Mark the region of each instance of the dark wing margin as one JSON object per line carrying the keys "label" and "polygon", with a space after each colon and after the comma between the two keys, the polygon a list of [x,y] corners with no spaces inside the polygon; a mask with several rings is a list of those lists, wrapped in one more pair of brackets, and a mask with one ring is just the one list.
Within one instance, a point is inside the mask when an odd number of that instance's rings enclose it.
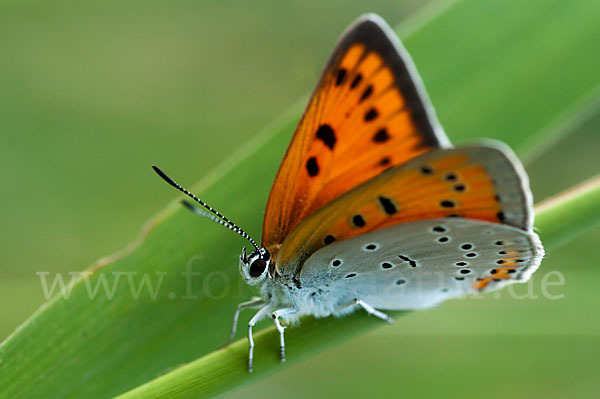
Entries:
{"label": "dark wing margin", "polygon": [[373,50],[382,55],[385,61],[395,73],[395,85],[404,96],[408,107],[411,111],[413,120],[429,145],[433,147],[450,147],[450,142],[439,122],[423,83],[411,57],[395,33],[385,21],[377,14],[369,13],[359,17],[342,35],[327,63],[319,82],[323,84],[326,72],[338,63],[340,56],[344,54],[352,44],[363,43],[368,50]]}

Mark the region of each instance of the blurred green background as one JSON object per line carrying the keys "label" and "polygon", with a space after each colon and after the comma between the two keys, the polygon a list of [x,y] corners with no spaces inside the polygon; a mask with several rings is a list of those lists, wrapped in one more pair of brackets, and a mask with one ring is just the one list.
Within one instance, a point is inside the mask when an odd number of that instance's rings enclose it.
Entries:
{"label": "blurred green background", "polygon": [[[179,181],[193,183],[313,89],[321,68],[337,37],[354,18],[367,11],[378,12],[393,26],[419,12],[423,20],[452,3],[416,1],[297,1],[209,2],[185,1],[0,1],[0,165],[3,171],[0,242],[0,336],[2,340],[45,301],[37,272],[63,273],[82,270],[99,258],[117,251],[133,240],[143,223],[175,196],[161,184],[148,166],[155,163],[176,174]],[[567,245],[551,251],[530,286],[538,300],[510,298],[506,291],[477,300],[455,300],[431,311],[409,314],[392,327],[378,330],[236,392],[229,397],[304,397],[308,395],[353,396],[388,394],[412,396],[457,395],[468,397],[590,397],[600,391],[595,375],[600,351],[600,324],[595,287],[600,279],[598,245],[600,231],[595,230]],[[525,160],[536,200],[543,199],[600,172],[600,113],[592,95],[575,118],[568,119],[559,135],[551,128],[553,141],[536,144]],[[565,297],[556,301],[542,297],[541,280],[550,271],[561,272],[566,285],[550,287],[549,293]],[[465,109],[464,114],[439,114],[442,123],[470,115]],[[525,295],[529,286],[521,285],[513,291]],[[600,38],[600,24],[591,37]],[[416,67],[426,72],[415,54]],[[578,59],[570,59],[575,74]],[[430,90],[435,106],[436,90]]]}

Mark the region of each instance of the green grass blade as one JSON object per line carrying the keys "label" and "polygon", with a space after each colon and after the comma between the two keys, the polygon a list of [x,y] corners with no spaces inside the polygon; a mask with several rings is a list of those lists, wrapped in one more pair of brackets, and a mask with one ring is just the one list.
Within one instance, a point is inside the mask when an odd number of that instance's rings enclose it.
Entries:
{"label": "green grass blade", "polygon": [[545,245],[549,247],[554,247],[567,242],[579,235],[600,225],[600,175],[582,184],[539,204],[537,208],[536,226]]}
{"label": "green grass blade", "polygon": [[[357,312],[349,316],[339,319],[330,318],[322,319],[306,318],[302,320],[300,328],[290,328],[286,330],[286,341],[294,343],[288,346],[286,363],[282,364],[279,358],[278,342],[279,338],[278,332],[272,326],[255,335],[255,344],[262,349],[269,347],[275,350],[257,350],[255,358],[255,370],[249,374],[247,365],[248,353],[248,341],[244,339],[238,340],[226,348],[211,353],[193,362],[118,397],[120,399],[164,398],[169,399],[199,397],[213,397],[258,380],[301,361],[351,338],[385,325],[381,320],[371,317],[362,312]],[[392,315],[396,318],[408,312],[393,312]]]}
{"label": "green grass blade", "polygon": [[[235,266],[242,242],[226,230],[197,219],[174,204],[150,223],[143,237],[122,258],[112,258],[94,266],[88,279],[74,283],[68,299],[59,296],[44,306],[0,346],[0,397],[15,398],[80,397],[112,397],[149,381],[185,363],[194,362],[179,369],[145,388],[148,395],[181,385],[180,393],[221,392],[278,370],[276,339],[271,328],[257,334],[256,371],[250,376],[245,371],[246,352],[243,340],[224,351],[213,352],[227,335],[234,306],[254,293],[241,282]],[[530,135],[543,129],[560,113],[585,98],[600,81],[600,53],[596,51],[600,4],[584,1],[554,1],[506,2],[466,0],[456,3],[404,40],[423,76],[441,120],[454,142],[486,136],[501,139],[518,148]],[[276,168],[291,135],[300,110],[296,110],[197,186],[195,190],[255,236],[259,236],[263,209]],[[306,320],[301,328],[289,330],[289,358],[291,363],[379,324],[360,313],[341,320]],[[553,231],[560,233],[560,225],[540,217],[543,238],[553,242]],[[132,294],[128,278],[138,287],[146,276],[157,290],[156,296],[144,288],[138,296]],[[88,288],[104,281],[115,292],[91,297]],[[201,274],[188,279],[183,274],[188,268]],[[236,384],[225,386],[231,375],[241,378]],[[341,332],[331,341],[332,328]],[[167,190],[157,179],[157,189]],[[578,207],[567,207],[564,211],[576,211]],[[310,346],[311,339],[323,346]],[[543,212],[550,219],[554,212]],[[175,171],[166,170],[176,178]]]}

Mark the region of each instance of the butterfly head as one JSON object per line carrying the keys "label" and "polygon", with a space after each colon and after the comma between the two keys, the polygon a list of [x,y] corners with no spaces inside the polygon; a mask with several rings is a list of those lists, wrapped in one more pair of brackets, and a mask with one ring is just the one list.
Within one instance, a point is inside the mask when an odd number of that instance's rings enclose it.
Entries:
{"label": "butterfly head", "polygon": [[240,272],[247,283],[251,285],[255,285],[264,281],[268,277],[271,260],[270,253],[264,248],[257,249],[247,256],[246,253],[246,249],[244,246],[240,258]]}

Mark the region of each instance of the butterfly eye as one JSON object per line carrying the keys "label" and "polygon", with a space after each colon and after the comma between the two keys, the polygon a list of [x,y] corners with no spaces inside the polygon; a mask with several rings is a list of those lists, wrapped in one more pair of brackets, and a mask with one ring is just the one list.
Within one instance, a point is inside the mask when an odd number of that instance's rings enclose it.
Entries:
{"label": "butterfly eye", "polygon": [[251,277],[256,278],[261,276],[265,270],[267,266],[267,260],[259,258],[259,259],[254,260],[251,264],[249,269],[249,273]]}

